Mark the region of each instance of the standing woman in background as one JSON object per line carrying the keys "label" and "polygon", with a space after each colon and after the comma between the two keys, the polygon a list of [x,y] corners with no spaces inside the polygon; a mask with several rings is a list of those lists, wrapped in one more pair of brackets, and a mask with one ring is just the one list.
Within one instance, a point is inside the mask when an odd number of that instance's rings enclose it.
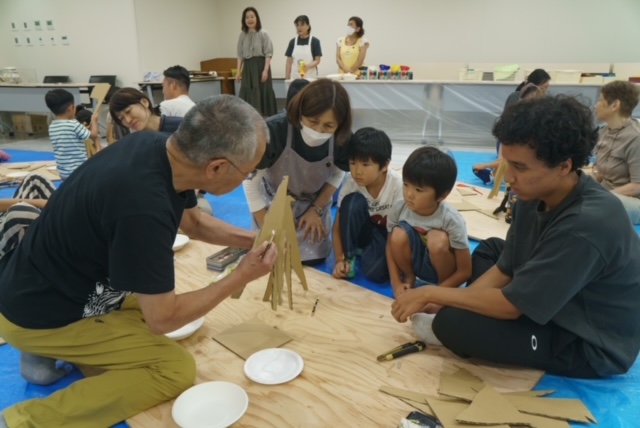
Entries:
{"label": "standing woman in background", "polygon": [[270,65],[273,54],[273,45],[267,33],[262,28],[260,19],[257,10],[252,7],[246,7],[242,14],[242,31],[239,37],[237,47],[237,72],[236,79],[241,81],[239,97],[250,104],[265,117],[274,115],[277,109],[275,96],[272,85]]}
{"label": "standing woman in background", "polygon": [[365,32],[362,19],[356,16],[349,18],[346,33],[346,37],[339,38],[337,42],[336,59],[340,73],[346,73],[359,74],[359,68],[364,62],[369,44],[368,40],[364,36]]}
{"label": "standing woman in background", "polygon": [[[300,15],[293,21],[298,35],[290,41],[285,54],[287,58],[285,79],[289,80],[293,77],[294,79],[301,78],[316,78],[318,75],[317,65],[321,62],[322,53],[319,39],[312,37],[310,34],[311,29],[309,19],[306,15]],[[293,72],[291,67],[295,65]],[[304,65],[300,64],[303,60]]]}

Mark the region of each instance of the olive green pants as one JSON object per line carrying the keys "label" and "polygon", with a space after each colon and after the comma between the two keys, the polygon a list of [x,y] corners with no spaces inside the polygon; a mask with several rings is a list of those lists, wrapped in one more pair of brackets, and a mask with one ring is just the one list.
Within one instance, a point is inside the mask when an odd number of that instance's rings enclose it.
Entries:
{"label": "olive green pants", "polygon": [[4,410],[4,418],[10,428],[60,427],[71,428],[105,428],[135,415],[151,407],[175,397],[192,385],[195,379],[195,362],[191,354],[179,344],[161,335],[154,335],[145,323],[136,298],[130,295],[121,309],[102,316],[87,318],[61,328],[39,330],[19,328],[0,314],[0,335],[9,343],[21,351],[106,370],[102,374],[80,380],[44,398],[25,401]]}

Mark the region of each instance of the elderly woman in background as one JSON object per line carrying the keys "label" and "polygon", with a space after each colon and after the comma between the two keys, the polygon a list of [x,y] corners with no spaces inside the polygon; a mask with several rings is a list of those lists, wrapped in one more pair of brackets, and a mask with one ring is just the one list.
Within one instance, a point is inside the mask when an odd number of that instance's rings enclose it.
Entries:
{"label": "elderly woman in background", "polygon": [[275,95],[273,89],[270,65],[273,54],[273,46],[270,38],[266,31],[262,29],[260,18],[256,8],[248,7],[243,10],[241,23],[242,27],[237,46],[237,70],[236,79],[241,81],[239,96],[250,104],[265,117],[274,115],[277,111]]}
{"label": "elderly woman in background", "polygon": [[640,122],[630,116],[640,100],[640,90],[637,85],[630,82],[620,81],[614,81],[603,86],[595,109],[597,118],[607,124],[600,131],[599,141],[595,147],[596,159],[593,171],[593,177],[621,200],[633,224],[640,224]]}

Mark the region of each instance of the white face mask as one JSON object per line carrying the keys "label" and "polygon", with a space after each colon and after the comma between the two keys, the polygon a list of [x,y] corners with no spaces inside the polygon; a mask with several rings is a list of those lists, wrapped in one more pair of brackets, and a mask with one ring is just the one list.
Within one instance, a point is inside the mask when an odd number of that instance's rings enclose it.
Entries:
{"label": "white face mask", "polygon": [[349,36],[353,35],[355,33],[355,29],[352,27],[348,26],[346,31],[346,35]]}
{"label": "white face mask", "polygon": [[311,128],[305,125],[301,121],[301,134],[304,141],[309,147],[317,147],[321,145],[331,138],[334,135],[330,133],[322,133],[318,132]]}

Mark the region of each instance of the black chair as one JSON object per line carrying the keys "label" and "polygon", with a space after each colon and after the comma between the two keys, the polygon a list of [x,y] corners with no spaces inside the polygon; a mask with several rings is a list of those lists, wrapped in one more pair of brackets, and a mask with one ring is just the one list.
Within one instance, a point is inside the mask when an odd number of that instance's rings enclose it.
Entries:
{"label": "black chair", "polygon": [[49,84],[66,83],[70,83],[70,77],[68,76],[55,76],[51,75],[53,76],[45,76],[42,83]]}
{"label": "black chair", "polygon": [[116,80],[117,76],[115,75],[93,75],[89,77],[89,83],[108,83],[112,86],[116,86]]}

